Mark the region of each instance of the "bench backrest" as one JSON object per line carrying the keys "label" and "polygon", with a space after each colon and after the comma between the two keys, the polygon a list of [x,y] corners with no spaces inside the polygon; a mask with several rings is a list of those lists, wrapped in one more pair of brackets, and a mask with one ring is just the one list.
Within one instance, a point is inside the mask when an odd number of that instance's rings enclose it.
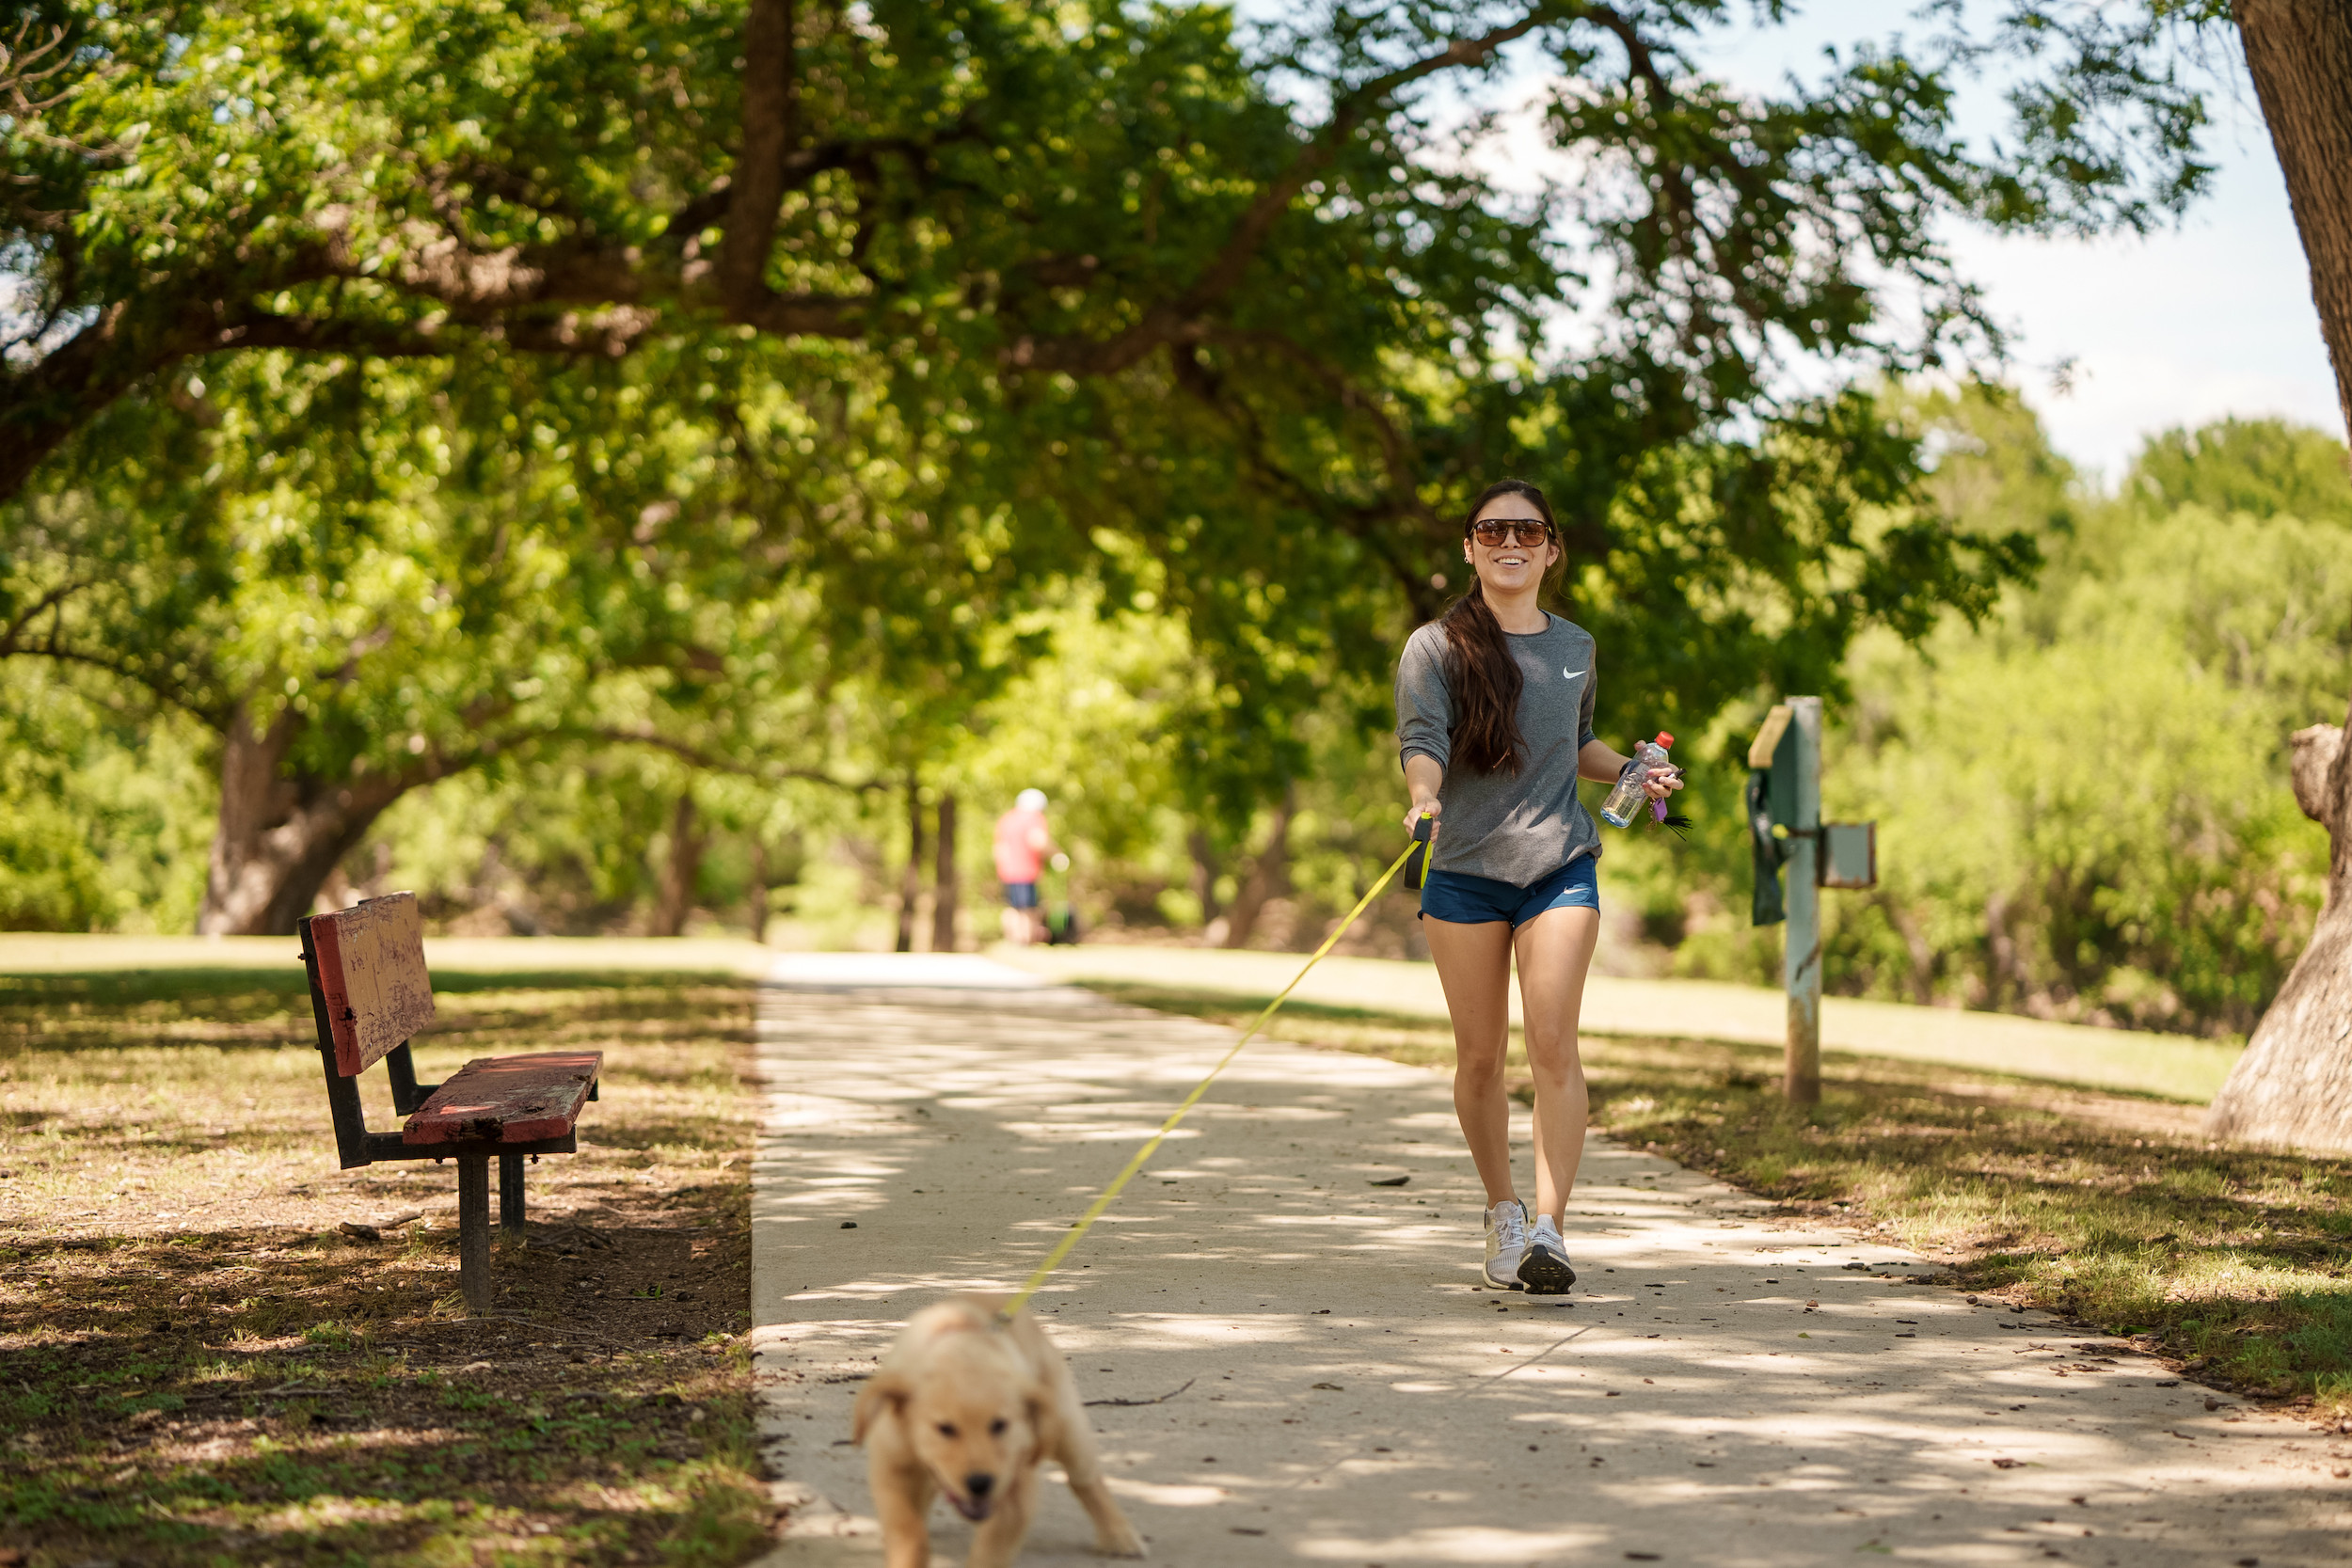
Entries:
{"label": "bench backrest", "polygon": [[327,1024],[333,1040],[333,1069],[344,1078],[358,1075],[430,1024],[436,1016],[432,989],[423,956],[421,921],[415,894],[404,892],[364,901],[347,910],[311,917],[308,924]]}

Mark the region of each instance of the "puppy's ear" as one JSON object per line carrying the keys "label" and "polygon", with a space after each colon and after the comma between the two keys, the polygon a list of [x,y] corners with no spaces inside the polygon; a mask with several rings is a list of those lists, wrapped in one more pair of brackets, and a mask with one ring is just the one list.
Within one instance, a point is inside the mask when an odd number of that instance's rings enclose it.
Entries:
{"label": "puppy's ear", "polygon": [[886,1411],[893,1414],[902,1414],[911,1391],[898,1372],[879,1372],[868,1381],[854,1401],[851,1441],[862,1446],[874,1420]]}

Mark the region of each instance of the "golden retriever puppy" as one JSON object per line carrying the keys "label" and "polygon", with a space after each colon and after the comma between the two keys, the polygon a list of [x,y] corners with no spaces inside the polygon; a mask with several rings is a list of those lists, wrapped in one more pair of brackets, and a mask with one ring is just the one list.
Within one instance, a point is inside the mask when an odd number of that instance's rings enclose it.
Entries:
{"label": "golden retriever puppy", "polygon": [[1097,1550],[1112,1556],[1143,1557],[1145,1547],[1105,1486],[1073,1377],[1037,1323],[1023,1312],[1003,1324],[996,1318],[1003,1297],[960,1295],[915,1314],[855,1402],[852,1439],[867,1450],[870,1485],[889,1568],[925,1568],[930,1557],[928,1513],[935,1490],[977,1528],[968,1568],[1009,1568],[1029,1528],[1039,1463],[1057,1460],[1095,1525]]}

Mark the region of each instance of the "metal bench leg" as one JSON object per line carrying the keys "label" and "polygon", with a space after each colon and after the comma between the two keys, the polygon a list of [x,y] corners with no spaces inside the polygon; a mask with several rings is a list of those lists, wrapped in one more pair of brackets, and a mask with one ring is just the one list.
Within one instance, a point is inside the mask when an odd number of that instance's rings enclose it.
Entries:
{"label": "metal bench leg", "polygon": [[470,1316],[486,1316],[492,1311],[494,1291],[488,1216],[488,1155],[485,1153],[461,1153],[457,1156],[459,1210],[461,1286]]}
{"label": "metal bench leg", "polygon": [[500,1224],[512,1239],[520,1240],[525,1227],[524,1175],[525,1156],[518,1154],[501,1154],[500,1159]]}

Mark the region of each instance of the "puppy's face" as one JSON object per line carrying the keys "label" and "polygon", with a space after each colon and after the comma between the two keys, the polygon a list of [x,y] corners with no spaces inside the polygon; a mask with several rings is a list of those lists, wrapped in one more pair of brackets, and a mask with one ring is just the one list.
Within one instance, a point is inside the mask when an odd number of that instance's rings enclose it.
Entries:
{"label": "puppy's face", "polygon": [[1040,1429],[1044,1395],[1001,1341],[987,1334],[956,1334],[940,1342],[919,1367],[882,1393],[891,1401],[916,1456],[959,1513],[975,1523],[986,1518],[1015,1478],[1035,1463],[1041,1447]]}

